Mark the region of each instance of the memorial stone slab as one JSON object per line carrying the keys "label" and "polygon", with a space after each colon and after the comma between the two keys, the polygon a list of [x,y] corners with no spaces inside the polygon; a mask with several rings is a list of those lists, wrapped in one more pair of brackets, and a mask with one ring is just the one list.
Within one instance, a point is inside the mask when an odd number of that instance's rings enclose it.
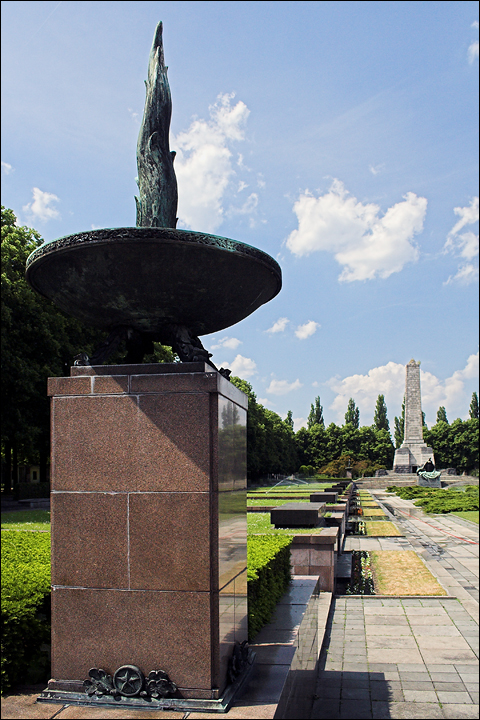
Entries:
{"label": "memorial stone slab", "polygon": [[310,495],[310,502],[315,502],[336,503],[338,496],[338,492],[317,492]]}
{"label": "memorial stone slab", "polygon": [[290,528],[301,527],[317,527],[324,524],[324,518],[326,505],[323,501],[318,503],[288,503],[272,510],[271,513],[271,523],[276,527]]}

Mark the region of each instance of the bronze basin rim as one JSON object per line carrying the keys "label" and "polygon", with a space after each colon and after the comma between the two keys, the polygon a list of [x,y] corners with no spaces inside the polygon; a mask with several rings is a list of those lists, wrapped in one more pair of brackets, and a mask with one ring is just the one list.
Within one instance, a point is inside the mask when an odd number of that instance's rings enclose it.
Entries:
{"label": "bronze basin rim", "polygon": [[[33,251],[27,260],[26,279],[32,287],[63,310],[86,323],[109,329],[117,325],[131,325],[140,329],[156,328],[165,311],[170,319],[172,307],[180,306],[179,322],[195,329],[195,334],[202,335],[222,330],[239,322],[278,294],[282,285],[281,270],[277,262],[263,251],[241,242],[204,233],[166,228],[134,228],[99,229],[70,235],[45,243]],[[160,287],[166,286],[169,296],[166,306],[155,289],[143,297],[139,316],[135,293],[140,292],[135,281],[146,274],[148,285],[160,267]],[[111,291],[129,302],[124,315],[119,316],[118,312],[108,315],[111,309],[110,297],[99,280],[106,279]],[[115,271],[104,265],[102,272],[97,272],[97,265],[105,253],[114,259]],[[99,322],[92,320],[92,310],[95,306],[106,319]],[[182,288],[186,293],[199,292],[194,302],[183,299]],[[82,270],[80,274],[71,279],[69,270],[76,267]],[[115,284],[115,272],[119,272],[117,286],[112,289]],[[187,322],[191,314],[192,323]]]}

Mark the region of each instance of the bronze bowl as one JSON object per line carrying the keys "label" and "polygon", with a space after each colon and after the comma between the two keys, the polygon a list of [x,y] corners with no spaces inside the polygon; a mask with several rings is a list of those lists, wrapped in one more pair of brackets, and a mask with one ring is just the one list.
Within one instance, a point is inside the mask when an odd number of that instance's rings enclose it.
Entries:
{"label": "bronze bowl", "polygon": [[26,278],[32,287],[66,313],[90,325],[109,330],[121,326],[128,326],[142,333],[159,333],[164,326],[171,323],[186,326],[197,336],[218,332],[242,320],[278,294],[282,286],[281,270],[277,262],[264,252],[241,242],[209,234],[168,228],[135,227],[94,230],[71,235],[45,243],[33,252],[27,260]]}

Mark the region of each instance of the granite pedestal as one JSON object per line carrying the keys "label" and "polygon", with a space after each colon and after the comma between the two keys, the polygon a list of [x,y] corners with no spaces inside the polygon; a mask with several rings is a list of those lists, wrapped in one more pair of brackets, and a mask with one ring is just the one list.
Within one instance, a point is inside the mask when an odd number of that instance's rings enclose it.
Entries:
{"label": "granite pedestal", "polygon": [[[163,671],[177,688],[168,700],[168,707],[197,707],[203,701],[220,703],[240,665],[231,662],[235,644],[247,640],[246,437],[247,396],[203,362],[168,365],[71,367],[71,377],[49,379],[48,392],[51,398],[52,447],[52,679],[43,696],[69,702],[68,696],[84,693],[83,683],[92,667],[113,676],[120,667],[136,666],[146,678],[151,671]],[[128,700],[136,704],[161,702],[150,697],[143,701],[139,693]],[[100,702],[103,698],[92,694],[91,702]],[[122,695],[109,699],[121,703]]]}

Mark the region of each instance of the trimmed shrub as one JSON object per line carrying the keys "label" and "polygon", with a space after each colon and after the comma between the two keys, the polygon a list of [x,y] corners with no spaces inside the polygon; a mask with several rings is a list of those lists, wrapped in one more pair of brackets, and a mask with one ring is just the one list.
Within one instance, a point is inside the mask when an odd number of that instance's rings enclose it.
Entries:
{"label": "trimmed shrub", "polygon": [[391,486],[387,488],[388,492],[394,492],[403,499],[415,500],[414,505],[421,507],[427,513],[443,514],[458,511],[462,511],[479,510],[479,490],[477,486],[466,486],[463,491],[459,489],[442,489],[426,488],[417,486],[411,487],[405,487]]}
{"label": "trimmed shrub", "polygon": [[1,688],[2,694],[16,685],[41,682],[48,679],[50,668],[48,654],[42,646],[50,642],[50,533],[41,533],[25,531],[8,531],[2,530],[2,570],[1,615],[2,634],[1,647]]}
{"label": "trimmed shrub", "polygon": [[49,498],[50,494],[50,485],[47,481],[46,483],[20,483],[15,486],[13,492],[14,499],[17,500],[43,498]]}
{"label": "trimmed shrub", "polygon": [[290,559],[290,547],[293,537],[274,535],[250,535],[248,539],[248,570],[247,574],[248,584],[248,633],[250,641],[270,619],[278,601],[287,590],[291,580]]}

